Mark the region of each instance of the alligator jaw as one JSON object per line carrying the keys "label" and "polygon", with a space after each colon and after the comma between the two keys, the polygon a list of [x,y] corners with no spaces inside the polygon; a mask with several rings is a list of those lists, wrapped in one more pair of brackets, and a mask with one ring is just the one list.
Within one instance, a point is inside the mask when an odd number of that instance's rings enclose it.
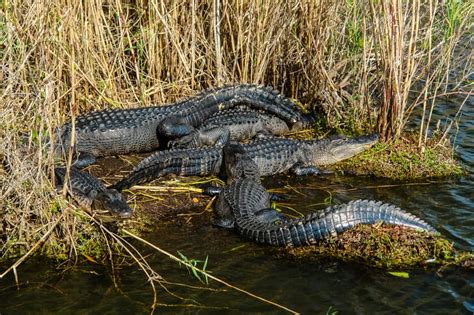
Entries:
{"label": "alligator jaw", "polygon": [[316,141],[313,145],[310,145],[311,154],[313,165],[323,166],[333,164],[352,157],[370,148],[379,141],[379,134],[372,134],[370,135],[364,135],[358,137]]}

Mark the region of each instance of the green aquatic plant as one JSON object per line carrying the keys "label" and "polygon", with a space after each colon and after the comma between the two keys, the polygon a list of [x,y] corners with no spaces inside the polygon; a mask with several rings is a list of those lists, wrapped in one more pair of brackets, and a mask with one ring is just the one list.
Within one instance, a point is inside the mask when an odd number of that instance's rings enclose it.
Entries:
{"label": "green aquatic plant", "polygon": [[[208,284],[208,278],[206,273],[206,269],[208,262],[208,256],[206,256],[205,260],[200,260],[187,258],[186,256],[179,251],[177,251],[178,254],[182,260],[182,261],[188,263],[184,266],[192,273],[192,275],[202,283],[207,285]],[[204,281],[199,274],[197,267],[199,267],[199,263],[203,266],[199,268],[205,273],[201,273],[204,277]]]}

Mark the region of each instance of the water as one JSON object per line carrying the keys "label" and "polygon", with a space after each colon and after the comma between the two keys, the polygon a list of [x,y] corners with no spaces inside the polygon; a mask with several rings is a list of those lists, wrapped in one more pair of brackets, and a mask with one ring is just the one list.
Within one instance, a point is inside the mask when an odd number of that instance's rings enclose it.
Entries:
{"label": "water", "polygon": [[[340,314],[394,314],[474,314],[474,272],[452,268],[440,274],[435,270],[409,269],[410,279],[393,277],[385,271],[351,263],[327,260],[315,262],[299,261],[277,255],[275,249],[250,243],[237,237],[234,233],[213,228],[210,224],[208,215],[192,216],[191,224],[161,223],[146,237],[154,244],[173,253],[178,250],[190,258],[203,259],[209,257],[208,269],[212,274],[249,291],[302,313],[323,313],[336,311]],[[458,249],[474,251],[474,186],[473,182],[474,140],[474,106],[472,97],[466,105],[463,120],[456,138],[456,151],[460,159],[469,168],[469,175],[457,181],[446,181],[430,184],[426,181],[408,184],[364,177],[295,178],[283,176],[267,180],[266,185],[276,187],[289,183],[306,195],[292,198],[304,212],[310,211],[308,205],[320,203],[331,193],[335,202],[344,202],[357,198],[376,199],[393,203],[421,217],[434,226],[448,239],[454,242]],[[110,271],[99,265],[81,265],[69,270],[56,270],[48,262],[29,261],[18,269],[20,288],[16,288],[12,275],[0,282],[0,314],[35,313],[86,314],[149,313],[153,293],[142,272],[135,266],[122,267],[116,274],[117,289]],[[166,283],[167,292],[158,287],[158,311],[170,313],[284,313],[280,309],[213,282],[208,286],[202,285],[182,267],[148,248],[143,248],[152,266],[169,281],[200,287],[194,288]],[[443,113],[455,110],[451,103],[446,103]]]}

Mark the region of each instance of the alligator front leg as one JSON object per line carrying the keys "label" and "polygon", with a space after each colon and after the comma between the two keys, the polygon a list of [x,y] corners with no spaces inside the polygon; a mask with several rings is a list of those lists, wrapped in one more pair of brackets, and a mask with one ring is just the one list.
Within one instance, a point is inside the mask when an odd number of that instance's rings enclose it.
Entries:
{"label": "alligator front leg", "polygon": [[319,175],[323,173],[317,168],[318,167],[313,166],[295,165],[291,170],[292,173],[298,176],[309,175]]}
{"label": "alligator front leg", "polygon": [[96,158],[93,154],[85,152],[79,152],[78,154],[73,156],[73,160],[71,164],[71,166],[81,169],[86,167],[96,162]]}
{"label": "alligator front leg", "polygon": [[268,223],[276,223],[281,221],[281,222],[285,221],[285,218],[283,214],[276,210],[272,208],[266,208],[259,210],[254,213],[255,216],[257,221]]}
{"label": "alligator front leg", "polygon": [[333,174],[333,172],[329,170],[321,170],[314,166],[306,166],[298,164],[294,166],[291,170],[292,173],[298,176],[313,175],[317,176],[322,175],[326,175]]}
{"label": "alligator front leg", "polygon": [[171,144],[170,140],[180,138],[191,134],[195,131],[194,127],[190,124],[188,122],[185,118],[177,116],[172,116],[162,120],[157,129],[157,137],[161,146],[165,147]]}

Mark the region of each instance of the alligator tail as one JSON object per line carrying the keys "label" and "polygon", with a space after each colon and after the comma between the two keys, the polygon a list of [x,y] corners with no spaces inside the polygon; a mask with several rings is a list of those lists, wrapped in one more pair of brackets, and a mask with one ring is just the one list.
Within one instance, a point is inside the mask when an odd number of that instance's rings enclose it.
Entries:
{"label": "alligator tail", "polygon": [[159,151],[141,161],[132,171],[127,177],[110,187],[120,191],[131,187],[135,185],[149,182],[153,180],[169,174],[184,175],[184,176],[201,175],[201,176],[218,174],[222,163],[222,148],[200,148],[198,149],[174,149],[163,151]]}
{"label": "alligator tail", "polygon": [[256,109],[263,110],[276,116],[282,119],[288,123],[295,123],[301,121],[302,117],[302,112],[290,99],[282,95],[276,90],[271,87],[260,86],[249,84],[241,84],[239,85],[231,85],[212,90],[206,91],[203,93],[213,92],[216,98],[221,104],[225,104],[225,100],[230,98],[236,100],[228,105],[232,106],[236,103],[245,103]]}
{"label": "alligator tail", "polygon": [[252,87],[240,97],[245,98],[249,98],[249,102],[254,102],[260,104],[263,110],[270,112],[286,121],[291,123],[295,123],[302,120],[302,113],[300,110],[291,99],[287,98],[271,87]]}
{"label": "alligator tail", "polygon": [[417,229],[429,232],[436,232],[435,229],[421,219],[400,209],[393,205],[376,201],[360,200],[356,200],[343,205],[328,207],[323,213],[314,213],[300,219],[287,220],[279,224],[259,221],[255,219],[253,214],[243,216],[236,219],[236,224],[238,233],[259,243],[263,243],[278,246],[294,247],[314,244],[319,240],[341,233],[359,224],[373,224],[377,222]]}

